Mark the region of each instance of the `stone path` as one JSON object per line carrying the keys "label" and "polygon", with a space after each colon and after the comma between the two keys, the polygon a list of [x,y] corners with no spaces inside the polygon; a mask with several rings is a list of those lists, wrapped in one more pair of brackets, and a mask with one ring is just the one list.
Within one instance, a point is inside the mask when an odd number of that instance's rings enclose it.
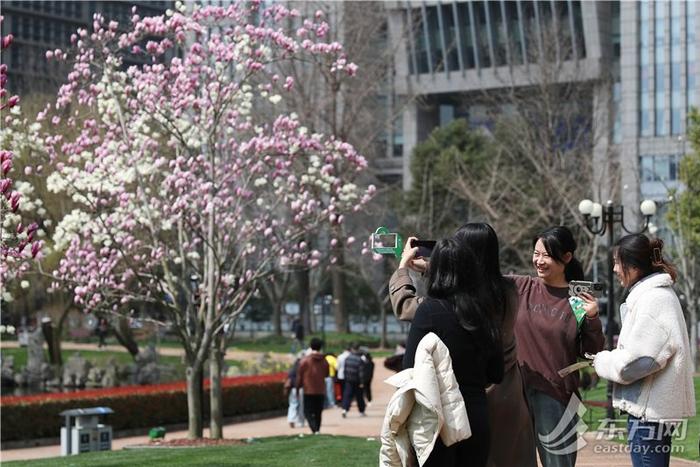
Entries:
{"label": "stone path", "polygon": [[[326,434],[357,436],[378,438],[386,406],[392,394],[392,387],[382,382],[393,373],[383,367],[383,359],[376,358],[375,376],[372,385],[374,399],[366,411],[367,417],[360,417],[356,408],[352,408],[346,419],[342,418],[340,409],[330,409],[323,412],[321,432]],[[578,453],[577,467],[631,467],[631,462],[628,453],[622,452],[623,445],[606,441],[597,441],[594,433],[586,433],[587,446]],[[251,437],[262,437],[284,435],[309,435],[309,428],[290,428],[285,416],[268,419],[227,425],[224,430],[224,437],[244,439]],[[38,447],[0,451],[0,461],[54,457],[60,455],[60,446]],[[141,444],[148,442],[146,435],[113,440],[113,449],[118,450],[128,445]],[[699,467],[699,463],[673,458],[670,467]],[[186,437],[186,431],[168,432],[167,439]],[[169,353],[180,349],[168,349]],[[207,429],[205,435],[209,434]]]}

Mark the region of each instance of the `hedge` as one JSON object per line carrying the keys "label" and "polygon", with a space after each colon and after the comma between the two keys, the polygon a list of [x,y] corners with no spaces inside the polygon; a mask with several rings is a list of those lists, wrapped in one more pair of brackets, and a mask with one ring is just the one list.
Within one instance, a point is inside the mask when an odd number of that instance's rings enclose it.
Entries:
{"label": "hedge", "polygon": [[[64,421],[59,415],[63,410],[102,406],[111,408],[115,413],[103,417],[104,423],[111,424],[114,431],[137,428],[149,428],[155,426],[182,423],[188,420],[186,382],[143,386],[129,386],[64,393],[1,397],[0,441],[25,440],[59,436],[60,428]],[[277,374],[222,378],[224,417],[284,409],[288,402],[283,393],[283,383],[286,373]],[[209,414],[209,384],[206,380],[203,401],[203,412],[206,419]]]}

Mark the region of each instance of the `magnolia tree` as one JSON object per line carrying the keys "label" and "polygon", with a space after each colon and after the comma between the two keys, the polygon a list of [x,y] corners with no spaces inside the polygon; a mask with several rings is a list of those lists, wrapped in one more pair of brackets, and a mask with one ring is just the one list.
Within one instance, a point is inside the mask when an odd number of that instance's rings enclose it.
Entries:
{"label": "magnolia tree", "polygon": [[[41,250],[41,242],[37,238],[38,224],[35,222],[27,223],[23,218],[22,212],[33,210],[35,206],[28,197],[33,190],[32,185],[12,175],[14,153],[3,145],[0,154],[0,209],[0,298],[4,301],[12,301],[12,296],[8,290],[9,283],[22,277],[31,266],[30,260],[38,255]],[[17,119],[19,96],[7,96],[7,65],[3,63],[0,67],[0,109],[3,126],[12,126]],[[4,51],[12,44],[13,35],[7,35],[1,39],[2,50]],[[28,281],[22,279],[21,286],[25,288],[29,285]]]}
{"label": "magnolia tree", "polygon": [[[56,167],[47,180],[50,190],[69,194],[78,207],[57,224],[53,241],[65,253],[54,275],[56,288],[69,284],[77,302],[87,310],[127,314],[133,303],[157,303],[166,308],[184,349],[187,366],[189,437],[202,435],[200,380],[213,342],[231,324],[257,289],[277,268],[314,267],[320,255],[302,239],[325,224],[337,225],[370,200],[374,187],[361,188],[352,182],[366,168],[366,161],[350,145],[331,136],[312,133],[300,125],[295,115],[277,115],[265,122],[256,108],[277,104],[294,85],[292,78],[275,74],[275,63],[321,55],[328,56],[334,73],[352,73],[340,44],[323,42],[328,27],[319,14],[311,22],[311,27],[301,36],[288,36],[278,24],[299,14],[278,4],[264,10],[257,1],[221,7],[186,7],[180,4],[163,16],[140,18],[134,8],[128,32],[120,32],[120,25],[96,15],[91,32],[80,30],[72,38],[73,50],[47,52],[47,58],[74,62],[66,84],[61,87],[54,107],[64,114],[51,116],[49,107],[37,117],[43,123],[80,125],[76,137],[46,134],[43,153]],[[127,66],[125,59],[134,61],[134,56],[146,63]]]}

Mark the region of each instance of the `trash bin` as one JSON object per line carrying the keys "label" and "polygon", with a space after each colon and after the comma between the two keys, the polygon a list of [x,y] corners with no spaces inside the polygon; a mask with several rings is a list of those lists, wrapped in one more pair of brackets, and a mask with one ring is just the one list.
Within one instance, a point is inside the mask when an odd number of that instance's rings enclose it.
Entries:
{"label": "trash bin", "polygon": [[69,410],[60,413],[59,415],[65,418],[65,424],[61,429],[61,456],[75,455],[86,452],[97,451],[106,451],[111,450],[112,438],[112,426],[99,423],[100,416],[114,413],[112,409],[107,407],[93,407],[91,408],[81,408]]}

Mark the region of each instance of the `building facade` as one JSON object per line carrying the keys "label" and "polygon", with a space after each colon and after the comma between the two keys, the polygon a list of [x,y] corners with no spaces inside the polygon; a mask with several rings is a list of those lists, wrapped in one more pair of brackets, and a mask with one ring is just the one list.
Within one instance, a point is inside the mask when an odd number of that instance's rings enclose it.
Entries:
{"label": "building facade", "polygon": [[[488,92],[530,86],[539,65],[538,57],[548,57],[571,71],[561,75],[562,79],[583,83],[596,83],[590,96],[592,110],[605,127],[593,150],[594,167],[604,167],[611,157],[620,168],[620,190],[616,193],[606,192],[606,187],[598,187],[594,197],[603,203],[610,198],[620,199],[629,211],[637,211],[641,199],[650,198],[663,206],[667,199],[669,189],[678,187],[678,161],[687,149],[685,139],[688,110],[697,104],[696,55],[697,7],[694,1],[564,1],[496,0],[492,1],[449,1],[391,2],[387,6],[390,12],[389,30],[395,53],[395,95],[398,102],[404,100],[402,117],[395,126],[401,151],[392,151],[401,159],[400,169],[404,188],[411,187],[410,156],[412,149],[434,129],[456,118],[465,118],[475,127],[488,125],[487,112],[474,96]],[[555,28],[558,34],[547,36],[547,28]]]}
{"label": "building facade", "polygon": [[174,2],[166,1],[60,1],[8,0],[2,2],[2,35],[12,34],[14,38],[12,46],[3,52],[2,63],[8,65],[8,92],[25,96],[36,92],[51,93],[57,91],[65,76],[57,62],[47,62],[45,54],[47,50],[64,49],[70,47],[70,37],[79,28],[87,28],[91,31],[94,13],[100,13],[108,20],[115,20],[122,24],[129,24],[132,13],[132,6],[136,6],[139,16],[152,16],[162,14]]}

